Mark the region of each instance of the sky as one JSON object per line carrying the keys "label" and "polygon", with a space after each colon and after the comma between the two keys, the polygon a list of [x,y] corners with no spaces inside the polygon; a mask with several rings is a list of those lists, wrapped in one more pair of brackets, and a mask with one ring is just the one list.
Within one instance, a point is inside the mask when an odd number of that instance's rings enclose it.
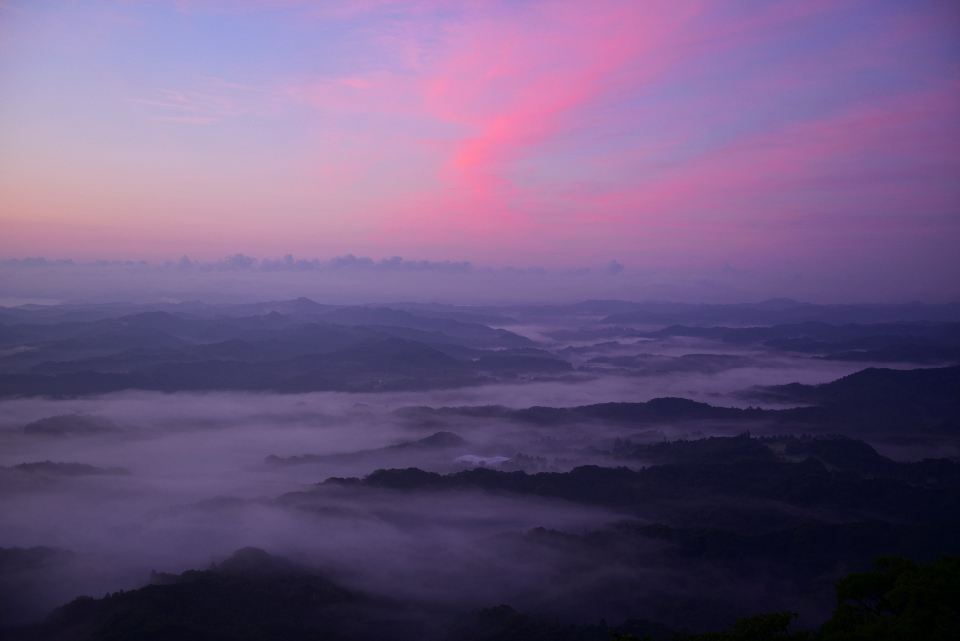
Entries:
{"label": "sky", "polygon": [[552,271],[611,268],[625,279],[652,272],[719,276],[742,274],[775,283],[809,275],[800,293],[815,300],[818,288],[829,287],[832,298],[960,300],[960,5],[952,1],[581,0],[300,2],[295,0],[2,2],[0,6],[0,259],[144,261],[217,261],[240,254],[259,260],[301,259],[327,261],[347,255]]}

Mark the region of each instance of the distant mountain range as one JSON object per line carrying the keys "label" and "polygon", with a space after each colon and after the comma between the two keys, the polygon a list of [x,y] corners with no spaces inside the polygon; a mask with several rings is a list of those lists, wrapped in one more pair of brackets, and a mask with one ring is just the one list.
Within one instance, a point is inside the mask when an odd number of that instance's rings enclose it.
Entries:
{"label": "distant mountain range", "polygon": [[[279,392],[420,390],[469,386],[500,381],[583,379],[609,375],[643,376],[688,371],[710,373],[757,364],[748,356],[724,354],[686,354],[678,357],[640,353],[647,341],[689,337],[749,348],[759,354],[777,352],[811,358],[877,363],[885,362],[942,365],[960,362],[960,323],[904,320],[922,314],[948,318],[960,307],[949,305],[814,306],[779,300],[752,305],[702,306],[596,300],[568,306],[458,308],[407,303],[392,307],[329,306],[303,299],[231,306],[211,306],[198,303],[162,304],[154,306],[100,305],[29,306],[0,309],[0,396],[71,396],[131,389],[161,390],[270,390]],[[617,315],[655,313],[661,321],[760,318],[771,320],[778,314],[895,319],[884,323],[835,325],[819,320],[751,327],[702,326],[673,324],[651,330],[609,324],[626,321]],[[494,321],[520,330],[518,323],[546,323],[541,344]],[[608,356],[582,357],[578,368],[573,365],[580,353],[603,352],[606,345],[618,353]],[[609,338],[640,339],[628,346]],[[568,342],[602,342],[575,347]]]}

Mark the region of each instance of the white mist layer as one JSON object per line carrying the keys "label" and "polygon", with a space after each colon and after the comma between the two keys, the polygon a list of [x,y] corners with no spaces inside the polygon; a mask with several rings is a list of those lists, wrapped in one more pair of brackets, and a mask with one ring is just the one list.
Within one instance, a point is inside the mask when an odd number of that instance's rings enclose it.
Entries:
{"label": "white mist layer", "polygon": [[[589,449],[610,450],[615,439],[632,439],[636,443],[703,436],[703,426],[571,424],[544,426],[456,416],[444,422],[410,420],[393,410],[414,406],[444,407],[496,405],[518,408],[537,406],[567,407],[614,401],[639,402],[670,395],[726,406],[748,406],[728,394],[755,385],[827,382],[864,368],[864,364],[815,360],[691,339],[672,339],[623,347],[622,353],[653,351],[664,357],[706,352],[749,357],[744,366],[715,372],[679,371],[637,376],[614,371],[575,382],[550,381],[492,385],[426,392],[273,394],[267,393],[160,393],[132,391],[71,400],[19,399],[0,402],[0,480],[0,548],[46,546],[75,551],[72,562],[36,576],[44,585],[35,596],[33,618],[79,594],[94,594],[143,586],[151,570],[177,573],[207,566],[244,546],[254,546],[310,564],[351,587],[398,597],[441,602],[469,609],[505,602],[532,607],[551,602],[575,559],[519,553],[497,537],[505,532],[524,532],[538,526],[579,534],[627,516],[610,510],[530,497],[464,492],[410,493],[316,484],[330,477],[362,477],[380,468],[416,467],[445,474],[470,467],[467,457],[501,461],[519,454],[543,460],[530,468],[565,471],[582,464],[617,465]],[[104,431],[57,435],[24,431],[24,426],[39,419],[73,414],[101,420]],[[63,476],[10,469],[18,464],[49,461],[128,469],[130,475]],[[452,431],[467,442],[459,447],[390,447],[426,438],[438,431]],[[271,465],[265,459],[271,455],[283,459],[308,455],[308,459]],[[743,426],[715,426],[714,434],[735,434]],[[308,492],[290,503],[276,500],[290,492]],[[584,580],[605,581],[585,570]],[[578,356],[577,366],[596,354]]]}

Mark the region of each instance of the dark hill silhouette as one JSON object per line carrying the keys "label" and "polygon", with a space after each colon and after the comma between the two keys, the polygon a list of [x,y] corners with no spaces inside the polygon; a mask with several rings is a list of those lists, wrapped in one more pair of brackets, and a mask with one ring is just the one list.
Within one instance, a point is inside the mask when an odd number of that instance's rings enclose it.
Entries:
{"label": "dark hill silhouette", "polygon": [[305,641],[309,639],[396,641],[422,636],[422,623],[407,617],[398,605],[351,591],[309,570],[255,548],[243,548],[219,565],[204,571],[188,571],[178,575],[154,574],[154,584],[136,590],[115,592],[100,599],[82,596],[55,610],[43,625],[4,630],[5,638],[29,640],[128,640],[179,641],[183,639],[241,639]]}
{"label": "dark hill silhouette", "polygon": [[807,427],[820,432],[829,431],[854,434],[907,430],[912,434],[960,434],[960,367],[901,370],[870,368],[826,384],[814,386],[797,384],[752,388],[739,393],[740,398],[805,406],[786,409],[737,408],[719,407],[682,398],[656,398],[644,403],[613,402],[567,408],[537,407],[516,410],[499,406],[439,408],[403,408],[397,412],[410,418],[457,415],[498,418],[545,425],[597,420],[635,424],[684,423],[699,421],[742,423],[746,429],[752,423]]}
{"label": "dark hill silhouette", "polygon": [[325,484],[345,484],[409,491],[432,491],[469,488],[566,499],[571,501],[641,511],[656,501],[703,500],[721,496],[765,500],[794,506],[857,515],[882,515],[887,519],[917,522],[960,522],[960,464],[944,459],[900,464],[877,454],[869,445],[842,437],[810,442],[794,438],[754,439],[745,435],[658,444],[637,448],[627,459],[658,463],[639,470],[622,467],[580,466],[569,472],[504,472],[481,467],[446,475],[414,468],[378,470],[362,479],[329,478]]}
{"label": "dark hill silhouette", "polygon": [[859,427],[871,425],[888,428],[898,426],[915,431],[936,431],[955,434],[960,432],[960,367],[954,367],[905,370],[869,368],[829,383],[814,386],[795,384],[755,388],[742,393],[743,397],[790,403],[809,403],[821,406],[831,422]]}
{"label": "dark hill silhouette", "polygon": [[[509,378],[520,373],[561,373],[572,369],[565,361],[521,355],[492,355],[477,362],[455,358],[426,344],[386,336],[380,340],[362,341],[348,347],[323,353],[303,354],[270,361],[269,343],[252,344],[241,341],[229,341],[212,346],[200,346],[187,351],[190,357],[179,362],[173,358],[155,359],[143,354],[128,355],[122,359],[82,361],[74,366],[96,365],[102,368],[135,364],[142,365],[132,371],[95,371],[82,369],[50,374],[0,374],[0,394],[7,396],[57,396],[95,394],[127,389],[172,391],[185,390],[266,390],[296,392],[329,390],[348,391],[371,391],[391,389],[431,389],[479,384],[494,380],[489,374]],[[42,372],[60,369],[55,363],[36,368]]]}

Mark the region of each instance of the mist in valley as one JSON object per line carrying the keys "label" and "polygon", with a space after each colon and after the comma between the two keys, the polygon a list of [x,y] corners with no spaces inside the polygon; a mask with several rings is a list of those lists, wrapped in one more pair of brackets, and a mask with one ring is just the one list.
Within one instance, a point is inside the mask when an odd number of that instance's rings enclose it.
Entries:
{"label": "mist in valley", "polygon": [[481,2],[246,0],[0,2],[0,641],[827,641],[960,638],[960,92],[957,2],[702,2],[698,0]]}
{"label": "mist in valley", "polygon": [[[561,478],[604,467],[640,474],[669,462],[658,447],[674,443],[712,443],[709,437],[773,438],[835,432],[835,422],[805,424],[788,413],[817,403],[763,390],[812,389],[862,371],[866,364],[908,373],[919,366],[908,361],[875,363],[786,350],[755,341],[704,336],[704,329],[669,330],[648,321],[619,326],[599,314],[487,309],[510,321],[477,325],[478,309],[395,312],[378,307],[377,325],[339,324],[374,313],[357,307],[296,313],[277,303],[258,308],[217,308],[214,314],[127,308],[115,321],[99,307],[65,309],[63,321],[49,315],[55,308],[8,308],[2,369],[9,386],[55,381],[98,365],[115,373],[122,362],[150,376],[167,361],[183,368],[210,366],[188,354],[228,344],[241,365],[250,345],[309,356],[312,343],[289,343],[309,328],[350,338],[345,349],[415,349],[479,375],[437,380],[431,388],[297,392],[233,389],[155,390],[135,377],[131,388],[99,393],[10,393],[0,403],[0,609],[7,625],[33,623],[73,597],[137,589],[163,576],[222,564],[235,550],[256,547],[361,593],[387,599],[438,621],[503,602],[531,615],[578,624],[641,618],[662,622],[676,629],[709,629],[758,611],[798,609],[804,624],[815,625],[829,614],[829,573],[803,583],[776,563],[755,558],[743,567],[676,556],[673,544],[643,527],[722,528],[755,536],[808,523],[843,524],[877,516],[870,512],[724,492],[662,496],[631,502],[583,498],[553,490],[494,490],[461,474],[477,470]],[[896,461],[958,457],[958,442],[942,431],[911,439],[891,439],[889,430],[850,434]],[[377,471],[413,469],[465,481],[457,486],[394,485]],[[659,407],[663,398],[694,402],[652,417],[620,418],[602,412]],[[901,326],[864,325],[843,334],[872,336],[929,331],[909,323]],[[166,330],[163,348],[137,348],[136,341],[157,341],[160,329],[130,331],[148,321]],[[384,366],[373,360],[368,378],[354,384],[382,388]],[[946,331],[938,349],[951,350],[956,333]],[[432,343],[412,342],[410,331],[421,331]],[[784,445],[771,441],[762,452],[782,452]],[[407,377],[403,359],[389,374]],[[421,328],[443,321],[442,332]]]}

